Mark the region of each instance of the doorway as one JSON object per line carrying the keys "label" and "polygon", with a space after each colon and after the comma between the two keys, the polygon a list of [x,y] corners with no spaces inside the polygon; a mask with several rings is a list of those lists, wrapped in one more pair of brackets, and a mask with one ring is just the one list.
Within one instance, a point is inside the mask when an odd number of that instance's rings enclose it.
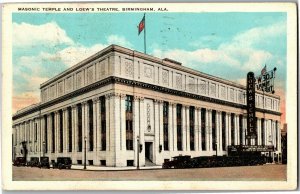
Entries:
{"label": "doorway", "polygon": [[150,160],[152,163],[153,159],[153,142],[145,142],[145,157],[147,161],[147,159]]}

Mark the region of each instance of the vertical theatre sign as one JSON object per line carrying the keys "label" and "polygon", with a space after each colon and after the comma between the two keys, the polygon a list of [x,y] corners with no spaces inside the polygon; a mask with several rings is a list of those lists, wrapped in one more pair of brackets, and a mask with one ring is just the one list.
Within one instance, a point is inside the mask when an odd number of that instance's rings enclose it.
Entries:
{"label": "vertical theatre sign", "polygon": [[255,79],[254,74],[253,72],[249,72],[247,75],[247,131],[247,139],[256,139],[256,123],[255,116],[256,118],[255,97]]}

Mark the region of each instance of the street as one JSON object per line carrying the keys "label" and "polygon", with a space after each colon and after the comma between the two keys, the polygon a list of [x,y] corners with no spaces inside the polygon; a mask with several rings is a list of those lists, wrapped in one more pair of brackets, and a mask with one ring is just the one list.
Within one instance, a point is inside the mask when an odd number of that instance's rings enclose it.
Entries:
{"label": "street", "polygon": [[258,181],[262,180],[267,181],[282,181],[286,180],[286,165],[275,165],[267,164],[269,165],[257,166],[227,167],[217,168],[204,168],[182,169],[164,169],[142,170],[131,170],[111,171],[73,170],[43,169],[27,167],[17,167],[13,166],[13,181],[32,181],[36,180],[41,181],[59,181],[63,180],[74,181],[81,181],[79,180],[88,181],[119,180],[137,180],[160,181],[172,180],[177,181],[181,180],[189,181],[194,180],[205,181],[209,181],[213,180],[218,181],[229,181],[233,180],[240,181],[250,181],[248,180]]}

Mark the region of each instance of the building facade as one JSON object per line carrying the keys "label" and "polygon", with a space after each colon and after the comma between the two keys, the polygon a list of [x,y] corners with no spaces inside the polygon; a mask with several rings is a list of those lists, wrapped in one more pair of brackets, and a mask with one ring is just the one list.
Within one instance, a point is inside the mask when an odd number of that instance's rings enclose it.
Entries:
{"label": "building facade", "polygon": [[196,156],[227,155],[227,145],[273,145],[275,150],[271,153],[273,157],[281,154],[280,127],[280,98],[276,95],[256,93],[256,102],[257,138],[250,142],[246,142],[246,97],[245,86],[241,85],[185,67],[175,61],[168,59],[161,59],[135,51],[115,45],[112,45],[68,69],[40,85],[41,102],[18,111],[13,116],[13,158],[26,155],[28,161],[32,157],[48,156],[52,161],[61,156],[71,157],[73,164],[83,164],[85,151],[87,165],[126,166],[137,165],[144,166],[148,160],[158,165],[178,154]]}

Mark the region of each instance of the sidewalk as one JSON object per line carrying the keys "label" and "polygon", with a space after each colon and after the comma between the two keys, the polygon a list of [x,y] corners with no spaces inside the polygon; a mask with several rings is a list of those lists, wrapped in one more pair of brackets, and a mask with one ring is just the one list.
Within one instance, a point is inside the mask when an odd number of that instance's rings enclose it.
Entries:
{"label": "sidewalk", "polygon": [[[98,166],[88,166],[87,164],[86,169],[86,170],[95,171],[116,171],[137,170],[137,167],[129,166],[131,167],[114,167]],[[144,166],[140,167],[140,170],[158,169],[162,169],[162,166]],[[72,165],[71,169],[78,170],[83,170],[84,166],[82,165]]]}

